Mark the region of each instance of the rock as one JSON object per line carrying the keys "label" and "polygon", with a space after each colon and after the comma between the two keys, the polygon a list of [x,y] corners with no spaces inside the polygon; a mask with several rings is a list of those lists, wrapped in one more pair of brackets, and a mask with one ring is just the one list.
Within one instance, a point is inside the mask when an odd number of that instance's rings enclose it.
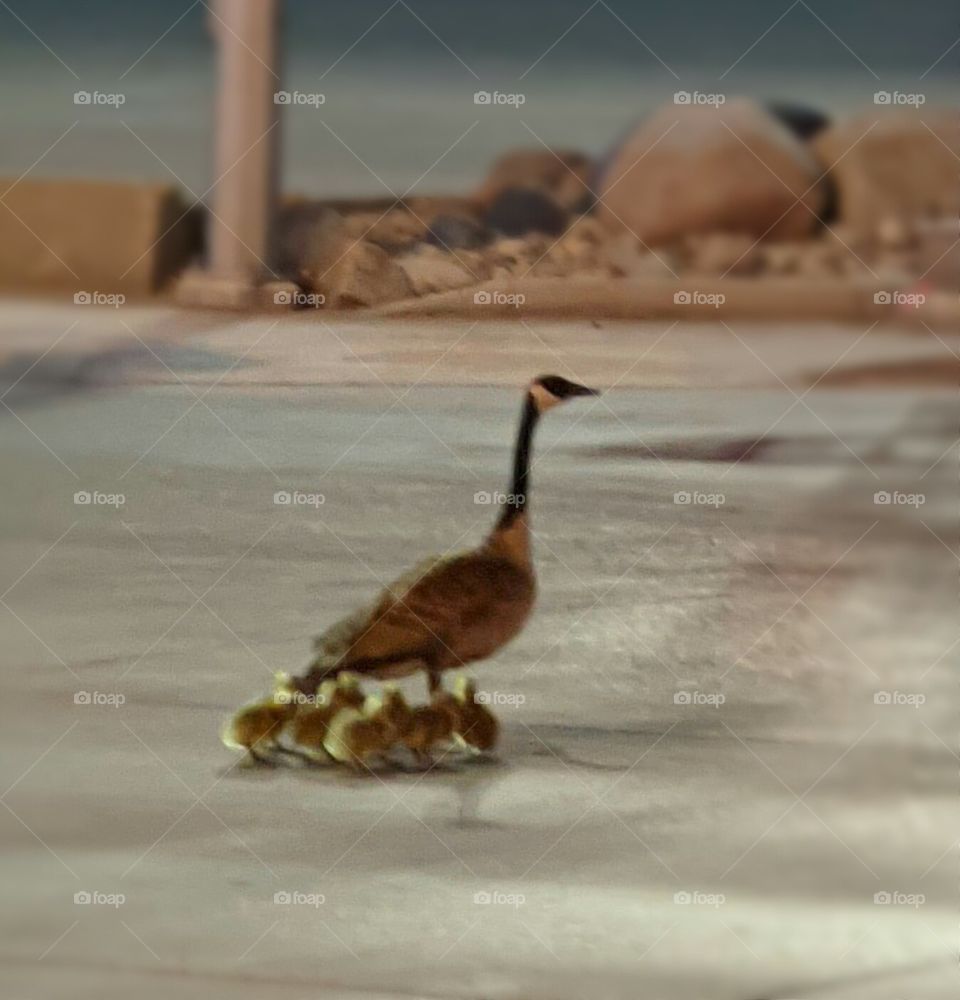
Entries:
{"label": "rock", "polygon": [[812,138],[830,125],[830,119],[822,112],[807,106],[790,102],[776,101],[767,104],[767,109],[800,141],[805,142]]}
{"label": "rock", "polygon": [[947,290],[960,288],[960,246],[956,241],[957,219],[948,217],[938,221],[928,220],[918,225],[916,231],[919,270],[933,286]]}
{"label": "rock", "polygon": [[464,215],[440,214],[429,223],[425,238],[427,243],[451,250],[466,249],[477,249],[484,246],[490,242],[491,234],[482,224],[472,217]]}
{"label": "rock", "polygon": [[[879,283],[888,287],[900,288],[908,286],[916,281],[916,271],[911,260],[900,254],[890,253],[880,253],[872,263],[872,268]],[[862,275],[866,276],[865,270]]]}
{"label": "rock", "polygon": [[810,145],[824,170],[828,169],[837,188],[839,218],[872,232],[878,219],[891,216],[905,220],[941,216],[955,217],[960,209],[960,186],[957,182],[957,158],[960,153],[960,122],[956,113],[923,108],[919,111],[895,110],[887,112],[877,122],[880,111],[832,127],[819,134]]}
{"label": "rock", "polygon": [[474,260],[460,259],[455,255],[425,244],[413,252],[397,258],[397,264],[404,272],[414,293],[419,296],[473,285],[487,278],[491,270],[485,266],[478,268]]}
{"label": "rock", "polygon": [[593,165],[588,155],[574,151],[551,151],[544,149],[518,149],[505,154],[494,163],[486,180],[477,193],[477,201],[487,209],[506,191],[517,188],[536,190],[548,195],[555,203],[568,212],[584,211],[592,204],[593,197],[588,186]]}
{"label": "rock", "polygon": [[302,200],[287,203],[280,210],[277,227],[277,270],[283,277],[293,279],[312,291],[323,291],[317,285],[321,277],[355,242],[367,242],[391,253],[422,240],[425,226],[406,210],[398,209],[385,214],[375,211],[359,211],[344,215],[334,209],[310,201]]}
{"label": "rock", "polygon": [[613,232],[627,227],[648,245],[662,244],[695,233],[721,231],[777,240],[803,238],[817,227],[817,216],[826,202],[827,186],[818,179],[821,172],[809,151],[774,116],[752,100],[737,99],[719,107],[668,105],[641,123],[612,156],[600,181],[597,214]]}
{"label": "rock", "polygon": [[764,272],[776,275],[796,275],[803,271],[803,246],[796,243],[776,243],[765,245],[761,251],[761,261]]}
{"label": "rock", "polygon": [[299,280],[301,276],[319,274],[333,263],[345,247],[346,233],[343,219],[335,210],[309,202],[293,202],[282,206],[278,214],[276,243],[277,270],[282,276]]}
{"label": "rock", "polygon": [[876,227],[876,235],[878,243],[882,249],[896,251],[912,248],[916,243],[916,234],[911,223],[897,216],[890,215],[880,219]]}
{"label": "rock", "polygon": [[492,248],[497,255],[506,258],[519,261],[536,256],[545,249],[541,240],[517,238],[505,238],[497,241]]}
{"label": "rock", "polygon": [[814,278],[822,278],[839,277],[846,273],[844,262],[844,256],[854,261],[859,270],[859,276],[865,279],[870,277],[869,272],[854,258],[837,250],[835,246],[823,240],[812,240],[792,245],[795,249],[795,270],[802,276]]}
{"label": "rock", "polygon": [[583,215],[574,221],[568,232],[569,236],[598,246],[606,241],[609,237],[609,233],[600,221],[592,215]]}
{"label": "rock", "polygon": [[[578,274],[582,272],[595,270],[603,266],[602,245],[608,236],[601,224],[590,216],[580,216],[559,239],[545,241],[537,238],[522,244],[521,254],[535,265],[533,274],[537,276],[557,276]],[[497,245],[509,249],[511,242],[522,242],[506,240]]]}
{"label": "rock", "polygon": [[661,248],[655,253],[647,249],[630,233],[625,231],[608,239],[602,247],[601,261],[610,277],[637,279],[673,279],[680,270],[680,262],[671,250]]}
{"label": "rock", "polygon": [[282,271],[303,289],[310,305],[321,300],[329,308],[376,305],[412,296],[413,292],[407,276],[385,249],[371,241],[362,239],[359,215],[345,219],[336,211],[309,203],[288,205],[281,213],[278,257]]}
{"label": "rock", "polygon": [[688,267],[696,273],[716,275],[741,275],[755,273],[761,266],[758,244],[755,238],[741,234],[715,233],[691,237],[687,239]]}
{"label": "rock", "polygon": [[797,270],[803,277],[820,278],[841,277],[845,272],[843,258],[851,256],[831,242],[822,239],[809,241],[796,245],[797,250],[796,265]]}
{"label": "rock", "polygon": [[504,268],[513,273],[521,273],[525,271],[546,253],[550,244],[541,237],[529,236],[525,238],[511,238],[501,239],[488,248],[485,256],[490,266]]}
{"label": "rock", "polygon": [[373,306],[413,296],[413,287],[406,273],[384,249],[370,242],[358,242],[347,245],[340,258],[323,274],[317,275],[312,282],[311,290],[323,294],[329,307]]}
{"label": "rock", "polygon": [[532,233],[540,233],[552,236],[559,236],[567,226],[567,213],[549,196],[535,189],[511,188],[499,194],[489,207],[485,217],[486,225],[497,232],[510,237],[517,237]]}
{"label": "rock", "polygon": [[269,281],[264,283],[257,288],[257,297],[260,305],[271,308],[290,309],[296,308],[302,293],[298,285],[291,281]]}
{"label": "rock", "polygon": [[373,211],[353,213],[344,217],[344,226],[346,234],[352,239],[362,239],[376,244],[389,252],[395,252],[407,248],[425,237],[426,227],[416,216],[403,209],[394,209],[385,214]]}
{"label": "rock", "polygon": [[575,225],[550,249],[548,256],[553,262],[568,270],[573,270],[581,268],[596,268],[600,262],[600,247],[590,231],[581,229],[581,225]]}

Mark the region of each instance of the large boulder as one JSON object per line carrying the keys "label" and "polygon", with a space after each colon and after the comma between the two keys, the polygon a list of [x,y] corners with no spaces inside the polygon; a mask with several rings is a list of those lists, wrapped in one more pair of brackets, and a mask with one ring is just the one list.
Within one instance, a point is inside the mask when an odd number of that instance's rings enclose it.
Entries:
{"label": "large boulder", "polygon": [[821,111],[806,105],[788,101],[772,101],[767,106],[768,110],[799,139],[805,142],[817,135],[830,125],[830,119]]}
{"label": "large boulder", "polygon": [[419,296],[473,285],[489,277],[491,269],[475,256],[462,252],[458,254],[424,243],[413,251],[397,258],[397,264],[404,271],[414,294]]}
{"label": "large boulder", "polygon": [[957,180],[960,151],[960,116],[953,112],[920,109],[890,111],[880,116],[875,113],[831,127],[813,139],[812,149],[820,161],[822,170],[828,170],[838,191],[838,213],[842,220],[859,229],[872,231],[879,220],[889,217],[904,219],[956,216],[960,208],[960,185]]}
{"label": "large boulder", "polygon": [[490,242],[491,234],[477,219],[465,214],[441,213],[434,217],[427,228],[425,239],[428,244],[450,250],[472,250],[481,248]]}
{"label": "large boulder", "polygon": [[413,296],[414,292],[408,277],[389,252],[375,242],[362,238],[354,219],[342,217],[336,210],[313,204],[290,204],[281,212],[278,229],[278,270],[309,293],[323,297],[321,301],[329,308],[372,306]]}
{"label": "large boulder", "polygon": [[576,151],[536,149],[520,149],[509,152],[495,161],[487,178],[475,196],[482,206],[487,208],[502,194],[509,189],[524,188],[543,192],[569,213],[588,208],[593,199],[588,186],[593,167],[591,159],[585,154]]}
{"label": "large boulder", "polygon": [[408,277],[388,252],[374,243],[350,238],[341,226],[336,226],[333,220],[326,219],[307,246],[307,253],[300,259],[295,276],[297,283],[308,292],[323,297],[321,301],[329,308],[346,308],[360,306],[372,306],[413,296],[414,292]]}
{"label": "large boulder", "polygon": [[324,294],[328,305],[335,308],[378,305],[414,296],[414,291],[410,279],[389,253],[374,243],[366,242],[357,242],[348,245],[342,255],[316,283],[320,292]]}
{"label": "large boulder", "polygon": [[558,236],[566,229],[568,218],[567,213],[548,195],[535,189],[519,188],[510,188],[501,193],[490,206],[483,219],[487,227],[497,233],[509,237],[520,237],[530,233]]}
{"label": "large boulder", "polygon": [[281,276],[307,284],[320,273],[333,264],[346,245],[347,235],[343,219],[337,211],[312,202],[296,201],[282,206],[278,214],[276,229],[276,267]]}
{"label": "large boulder", "polygon": [[353,212],[344,215],[345,232],[352,239],[363,239],[375,244],[392,253],[408,248],[423,238],[426,231],[424,223],[415,215],[402,208],[398,208],[385,213],[377,210]]}
{"label": "large boulder", "polygon": [[647,244],[663,244],[694,233],[719,231],[736,232],[773,240],[803,238],[816,228],[827,197],[827,187],[819,178],[822,171],[808,149],[774,115],[752,100],[737,99],[720,106],[666,106],[643,121],[610,156],[600,179],[598,215],[614,232],[627,228]]}

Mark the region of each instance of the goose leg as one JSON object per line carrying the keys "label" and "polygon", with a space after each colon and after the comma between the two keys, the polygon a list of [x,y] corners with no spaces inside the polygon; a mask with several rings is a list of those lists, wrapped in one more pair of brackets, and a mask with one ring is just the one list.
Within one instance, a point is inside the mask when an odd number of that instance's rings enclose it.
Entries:
{"label": "goose leg", "polygon": [[428,692],[431,698],[442,688],[442,672],[434,668],[427,668]]}

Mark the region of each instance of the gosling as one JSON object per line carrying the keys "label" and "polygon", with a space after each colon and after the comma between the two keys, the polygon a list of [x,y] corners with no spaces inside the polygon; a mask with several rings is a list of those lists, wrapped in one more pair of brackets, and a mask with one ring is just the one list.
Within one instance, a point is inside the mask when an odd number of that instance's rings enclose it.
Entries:
{"label": "gosling", "polygon": [[456,679],[453,697],[459,709],[456,736],[458,742],[476,753],[490,753],[498,743],[500,727],[497,718],[486,706],[478,702],[475,682],[469,677],[462,675]]}
{"label": "gosling", "polygon": [[458,713],[456,708],[452,705],[448,694],[441,690],[436,692],[429,704],[413,708],[407,730],[402,737],[401,741],[413,754],[420,767],[431,767],[434,763],[433,752],[438,749],[449,747],[452,743],[458,722]]}
{"label": "gosling", "polygon": [[397,735],[396,729],[383,712],[383,707],[377,698],[370,696],[365,702],[362,710],[352,707],[342,708],[329,722],[323,744],[324,749],[330,758],[358,770],[362,769],[371,770],[370,762],[385,760],[389,751],[396,741]]}
{"label": "gosling", "polygon": [[354,675],[342,674],[336,680],[330,679],[322,682],[318,691],[317,704],[299,707],[290,725],[291,739],[296,751],[316,763],[327,763],[331,758],[324,745],[331,721],[344,709],[358,710],[362,708],[365,698]]}
{"label": "gosling", "polygon": [[294,716],[296,709],[288,675],[282,673],[277,675],[275,688],[269,699],[243,706],[221,729],[221,740],[228,748],[246,750],[252,763],[273,763],[267,752],[278,748],[280,739],[287,725]]}

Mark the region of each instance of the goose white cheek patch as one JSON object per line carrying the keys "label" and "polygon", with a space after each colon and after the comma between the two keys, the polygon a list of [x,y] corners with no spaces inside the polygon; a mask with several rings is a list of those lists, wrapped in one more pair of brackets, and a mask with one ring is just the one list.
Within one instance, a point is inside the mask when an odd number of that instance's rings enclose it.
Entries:
{"label": "goose white cheek patch", "polygon": [[534,382],[529,390],[534,399],[538,411],[542,413],[563,401],[555,396],[542,386]]}

